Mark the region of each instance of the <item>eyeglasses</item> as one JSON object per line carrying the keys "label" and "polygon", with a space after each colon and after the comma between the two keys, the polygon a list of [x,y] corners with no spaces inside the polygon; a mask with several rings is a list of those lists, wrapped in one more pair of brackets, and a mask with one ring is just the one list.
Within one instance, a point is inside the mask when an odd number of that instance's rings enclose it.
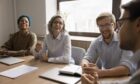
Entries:
{"label": "eyeglasses", "polygon": [[114,23],[109,23],[102,25],[98,25],[99,29],[107,28],[111,28],[113,24]]}
{"label": "eyeglasses", "polygon": [[117,23],[118,27],[121,27],[125,20],[129,20],[131,18],[129,17],[125,17],[127,18],[122,18],[117,20]]}

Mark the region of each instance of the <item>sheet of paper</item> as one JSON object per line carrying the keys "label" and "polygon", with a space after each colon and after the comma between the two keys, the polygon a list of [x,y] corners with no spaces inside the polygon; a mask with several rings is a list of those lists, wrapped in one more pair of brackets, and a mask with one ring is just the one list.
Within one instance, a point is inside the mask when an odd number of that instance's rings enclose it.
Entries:
{"label": "sheet of paper", "polygon": [[15,78],[22,75],[26,73],[28,73],[37,69],[39,68],[31,66],[26,65],[22,65],[17,67],[1,72],[0,71],[0,75],[12,78]]}
{"label": "sheet of paper", "polygon": [[6,58],[1,58],[0,61],[2,63],[10,65],[13,64],[21,62],[25,61],[23,60],[25,59],[21,59],[16,57],[4,57]]}

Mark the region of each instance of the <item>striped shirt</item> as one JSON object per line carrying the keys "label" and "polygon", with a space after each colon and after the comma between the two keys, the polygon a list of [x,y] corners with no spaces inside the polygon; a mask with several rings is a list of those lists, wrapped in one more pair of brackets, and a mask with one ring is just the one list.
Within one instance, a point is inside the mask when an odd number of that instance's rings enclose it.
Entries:
{"label": "striped shirt", "polygon": [[116,32],[114,32],[112,41],[108,44],[105,43],[102,36],[100,36],[94,41],[93,41],[88,49],[85,57],[83,58],[86,59],[90,62],[95,63],[97,63],[97,65],[99,68],[103,68],[108,69],[119,65],[123,65],[127,66],[130,70],[132,73],[135,69],[131,66],[132,61],[131,63],[130,57],[131,58],[133,54],[131,51],[127,51],[120,49],[119,44],[119,40]]}

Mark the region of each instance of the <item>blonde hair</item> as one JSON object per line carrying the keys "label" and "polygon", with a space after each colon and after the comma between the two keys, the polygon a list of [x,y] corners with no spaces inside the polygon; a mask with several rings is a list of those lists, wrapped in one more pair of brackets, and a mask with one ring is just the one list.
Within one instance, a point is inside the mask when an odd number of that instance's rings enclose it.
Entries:
{"label": "blonde hair", "polygon": [[106,12],[104,12],[100,14],[96,19],[96,23],[98,26],[98,21],[103,19],[107,17],[110,18],[111,22],[113,22],[115,25],[116,21],[115,17],[112,13]]}
{"label": "blonde hair", "polygon": [[63,19],[60,15],[56,15],[54,16],[50,19],[50,20],[48,24],[48,29],[50,34],[53,34],[52,27],[52,25],[55,19],[57,18],[61,18],[63,21],[63,29],[61,30],[65,31],[65,23]]}

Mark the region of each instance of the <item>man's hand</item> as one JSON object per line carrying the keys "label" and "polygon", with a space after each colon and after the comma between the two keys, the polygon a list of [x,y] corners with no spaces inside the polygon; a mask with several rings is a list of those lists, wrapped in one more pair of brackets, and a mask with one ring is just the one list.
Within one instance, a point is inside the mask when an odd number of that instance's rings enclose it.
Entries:
{"label": "man's hand", "polygon": [[98,77],[97,73],[94,73],[94,75],[87,74],[83,74],[81,77],[81,84],[98,84]]}
{"label": "man's hand", "polygon": [[82,68],[86,66],[88,66],[89,62],[88,60],[84,59],[83,59],[80,65],[82,66]]}
{"label": "man's hand", "polygon": [[101,70],[97,68],[99,67],[96,66],[96,64],[90,63],[87,65],[85,65],[81,68],[83,69],[83,73],[90,74],[90,75],[94,75],[95,71],[97,73]]}

